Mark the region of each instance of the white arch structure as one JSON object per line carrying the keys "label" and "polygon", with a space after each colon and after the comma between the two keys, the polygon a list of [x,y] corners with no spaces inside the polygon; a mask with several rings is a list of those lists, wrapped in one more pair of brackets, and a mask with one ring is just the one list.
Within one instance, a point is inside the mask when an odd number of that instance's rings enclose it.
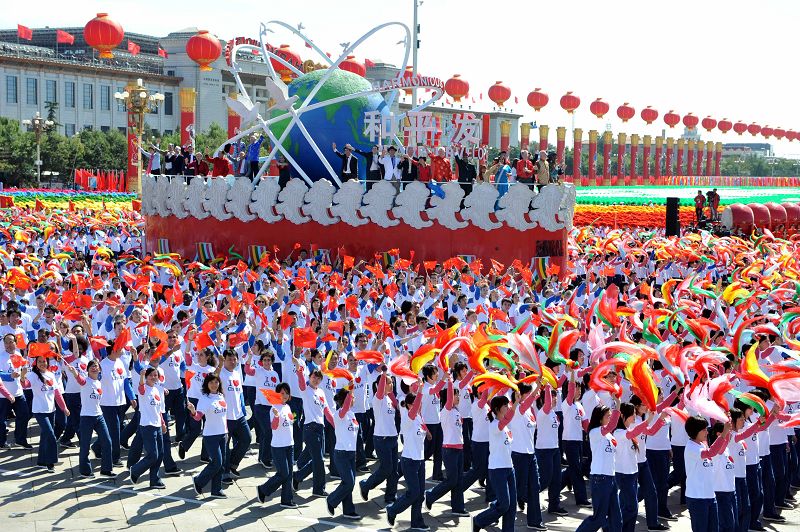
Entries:
{"label": "white arch structure", "polygon": [[[412,112],[420,111],[441,98],[444,93],[443,83],[440,79],[418,76],[414,78],[402,78],[409,61],[411,32],[405,24],[398,22],[388,22],[375,27],[343,50],[338,59],[334,61],[319,49],[316,44],[294,27],[284,22],[274,20],[261,24],[259,39],[261,48],[246,44],[236,45],[231,51],[231,72],[241,93],[247,94],[239,75],[239,69],[236,56],[239,49],[257,50],[263,56],[270,76],[287,97],[287,86],[275,72],[271,59],[285,66],[298,76],[304,73],[283,58],[267,49],[265,39],[267,32],[273,32],[268,26],[272,25],[287,29],[300,38],[317,53],[329,66],[315,86],[297,108],[289,107],[286,114],[265,120],[259,116],[255,125],[239,133],[228,140],[216,150],[217,154],[226,144],[234,142],[256,131],[262,130],[272,143],[273,147],[257,174],[255,181],[256,185],[279,151],[297,171],[305,182],[310,186],[314,183],[282,144],[294,126],[298,127],[307,141],[329,173],[332,180],[341,187],[341,181],[300,119],[304,113],[370,94],[389,93],[384,97],[385,105],[381,112],[387,114],[402,88],[413,86],[432,89],[432,94],[429,99],[415,106],[412,101]],[[402,28],[406,34],[404,56],[399,76],[392,83],[317,103],[312,103],[313,98],[338,66],[363,43],[379,31],[394,26]],[[288,118],[289,122],[279,138],[272,133],[269,126]],[[403,113],[396,117],[400,120],[406,117],[407,113]]]}

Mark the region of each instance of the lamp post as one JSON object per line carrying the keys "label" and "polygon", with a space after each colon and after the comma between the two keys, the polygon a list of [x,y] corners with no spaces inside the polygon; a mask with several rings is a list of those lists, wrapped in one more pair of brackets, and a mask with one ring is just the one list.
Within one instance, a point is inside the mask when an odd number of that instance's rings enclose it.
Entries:
{"label": "lamp post", "polygon": [[27,126],[29,130],[35,132],[36,142],[36,159],[35,163],[37,167],[37,187],[39,187],[41,183],[41,167],[42,163],[41,156],[41,135],[50,129],[54,126],[54,122],[41,117],[38,111],[32,119],[27,119],[22,121],[22,125]]}
{"label": "lamp post", "polygon": [[[128,114],[128,191],[140,193],[141,189],[142,159],[139,154],[144,127],[145,114],[164,100],[164,94],[154,92],[144,86],[141,77],[133,84],[129,84],[124,92],[114,94],[115,99],[125,103]],[[130,178],[131,168],[135,168],[136,178],[133,182]]]}

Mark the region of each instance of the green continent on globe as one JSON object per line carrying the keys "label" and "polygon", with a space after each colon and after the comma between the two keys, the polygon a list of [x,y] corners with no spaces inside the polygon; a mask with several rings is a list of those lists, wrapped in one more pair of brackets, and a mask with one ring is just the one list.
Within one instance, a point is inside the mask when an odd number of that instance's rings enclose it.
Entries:
{"label": "green continent on globe", "polygon": [[[386,104],[379,93],[369,93],[302,113],[298,119],[305,127],[334,171],[338,175],[342,161],[332,152],[331,145],[334,141],[340,151],[345,144],[349,143],[361,150],[368,151],[372,148],[369,138],[364,135],[364,113],[382,109]],[[316,92],[308,105],[332,100],[343,96],[355,94],[371,89],[371,82],[356,74],[338,69],[333,71]],[[329,177],[329,173],[299,128],[295,125],[290,130],[283,142],[283,146],[312,180]],[[287,88],[289,97],[297,94],[298,98],[293,107],[298,110],[329,70],[316,70],[303,75],[292,81]],[[279,111],[271,114],[270,119],[286,114],[287,118],[274,123],[269,127],[276,138],[280,138],[290,123],[290,117],[286,111]],[[365,173],[365,160],[359,156],[359,174],[363,177]],[[299,175],[294,168],[293,175]]]}

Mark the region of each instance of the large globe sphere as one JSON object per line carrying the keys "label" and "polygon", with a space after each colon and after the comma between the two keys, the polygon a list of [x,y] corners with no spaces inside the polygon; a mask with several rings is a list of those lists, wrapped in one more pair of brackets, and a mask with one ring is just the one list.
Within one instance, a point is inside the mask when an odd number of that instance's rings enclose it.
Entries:
{"label": "large globe sphere", "polygon": [[[331,145],[335,142],[339,151],[343,152],[343,146],[348,143],[361,150],[369,151],[373,144],[365,134],[364,112],[382,110],[386,103],[379,93],[372,93],[328,105],[303,113],[299,118],[337,175],[341,168],[341,159],[334,154]],[[299,128],[296,123],[290,130],[283,145],[307,175],[314,181],[323,178],[329,178],[329,173]],[[332,72],[312,98],[311,103],[323,102],[371,89],[371,84],[364,77],[338,69]],[[298,99],[294,106],[297,110],[329,70],[316,70],[303,75],[292,81],[287,88],[289,96],[297,95]],[[286,114],[287,118],[271,124],[271,130],[278,139],[290,123],[288,114],[282,111],[272,115],[271,118]],[[366,172],[364,159],[359,156],[359,173],[362,178]],[[293,175],[298,175],[294,168]]]}

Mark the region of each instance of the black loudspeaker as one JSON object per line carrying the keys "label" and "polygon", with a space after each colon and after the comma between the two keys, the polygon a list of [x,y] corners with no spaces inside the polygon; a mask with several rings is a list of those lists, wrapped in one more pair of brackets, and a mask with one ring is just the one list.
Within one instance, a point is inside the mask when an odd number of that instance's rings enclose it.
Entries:
{"label": "black loudspeaker", "polygon": [[668,197],[666,200],[666,218],[665,222],[666,236],[680,236],[679,204],[679,199],[675,197]]}

